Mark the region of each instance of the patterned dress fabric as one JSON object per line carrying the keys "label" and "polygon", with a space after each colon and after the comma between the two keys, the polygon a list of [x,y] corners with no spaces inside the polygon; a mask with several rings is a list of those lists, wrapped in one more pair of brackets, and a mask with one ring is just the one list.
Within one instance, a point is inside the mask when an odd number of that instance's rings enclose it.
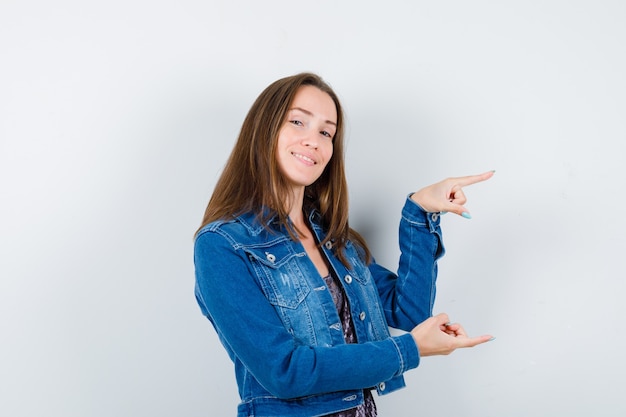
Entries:
{"label": "patterned dress fabric", "polygon": [[[341,287],[335,280],[332,275],[323,277],[327,287],[331,293],[334,303],[338,311],[341,320],[344,336],[346,343],[357,343],[357,342],[348,302]],[[336,413],[330,414],[324,417],[377,417],[377,411],[373,396],[370,390],[366,389],[364,392],[364,404],[358,407]]]}

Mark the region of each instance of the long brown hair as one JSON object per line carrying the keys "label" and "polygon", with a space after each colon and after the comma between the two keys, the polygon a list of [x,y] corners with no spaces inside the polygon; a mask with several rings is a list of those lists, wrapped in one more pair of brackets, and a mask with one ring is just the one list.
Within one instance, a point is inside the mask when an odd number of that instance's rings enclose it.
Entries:
{"label": "long brown hair", "polygon": [[328,94],[336,105],[337,127],[333,142],[333,154],[321,176],[305,190],[305,207],[316,208],[321,213],[323,226],[327,234],[322,244],[333,240],[338,258],[347,266],[344,250],[346,243],[349,239],[362,249],[365,261],[369,263],[371,256],[364,239],[355,231],[350,228],[348,222],[348,194],[344,166],[344,117],[339,99],[330,86],[318,75],[310,73],[302,73],[280,79],[271,84],[259,95],[246,116],[237,141],[211,196],[200,228],[216,220],[226,220],[245,212],[256,212],[264,224],[273,216],[290,231],[292,238],[297,239],[288,223],[288,208],[284,203],[289,200],[291,190],[277,163],[276,146],[280,130],[285,122],[288,110],[299,88],[303,86],[313,86]]}

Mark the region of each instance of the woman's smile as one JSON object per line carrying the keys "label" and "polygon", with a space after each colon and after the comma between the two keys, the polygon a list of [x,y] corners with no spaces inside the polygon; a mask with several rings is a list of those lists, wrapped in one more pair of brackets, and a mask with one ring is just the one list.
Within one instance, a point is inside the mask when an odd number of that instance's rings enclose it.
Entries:
{"label": "woman's smile", "polygon": [[318,163],[317,162],[311,158],[305,155],[299,153],[293,152],[292,151],[292,155],[299,159],[306,164],[310,165],[314,165]]}

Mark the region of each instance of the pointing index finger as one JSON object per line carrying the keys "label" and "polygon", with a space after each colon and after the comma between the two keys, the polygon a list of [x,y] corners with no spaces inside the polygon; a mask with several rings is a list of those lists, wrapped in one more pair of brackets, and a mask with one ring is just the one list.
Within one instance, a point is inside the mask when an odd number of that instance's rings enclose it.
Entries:
{"label": "pointing index finger", "polygon": [[487,180],[493,176],[496,170],[492,170],[481,174],[455,178],[459,186],[463,187]]}

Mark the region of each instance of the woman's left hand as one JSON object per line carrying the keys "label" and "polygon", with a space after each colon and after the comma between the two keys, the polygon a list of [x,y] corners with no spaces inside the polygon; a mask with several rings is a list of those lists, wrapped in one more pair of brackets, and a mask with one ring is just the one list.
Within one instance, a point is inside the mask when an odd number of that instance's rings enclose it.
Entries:
{"label": "woman's left hand", "polygon": [[490,171],[482,174],[462,177],[457,177],[449,178],[426,187],[412,194],[410,198],[428,212],[452,212],[467,218],[471,218],[468,211],[464,206],[467,200],[463,191],[463,187],[487,180],[493,176],[496,171]]}

